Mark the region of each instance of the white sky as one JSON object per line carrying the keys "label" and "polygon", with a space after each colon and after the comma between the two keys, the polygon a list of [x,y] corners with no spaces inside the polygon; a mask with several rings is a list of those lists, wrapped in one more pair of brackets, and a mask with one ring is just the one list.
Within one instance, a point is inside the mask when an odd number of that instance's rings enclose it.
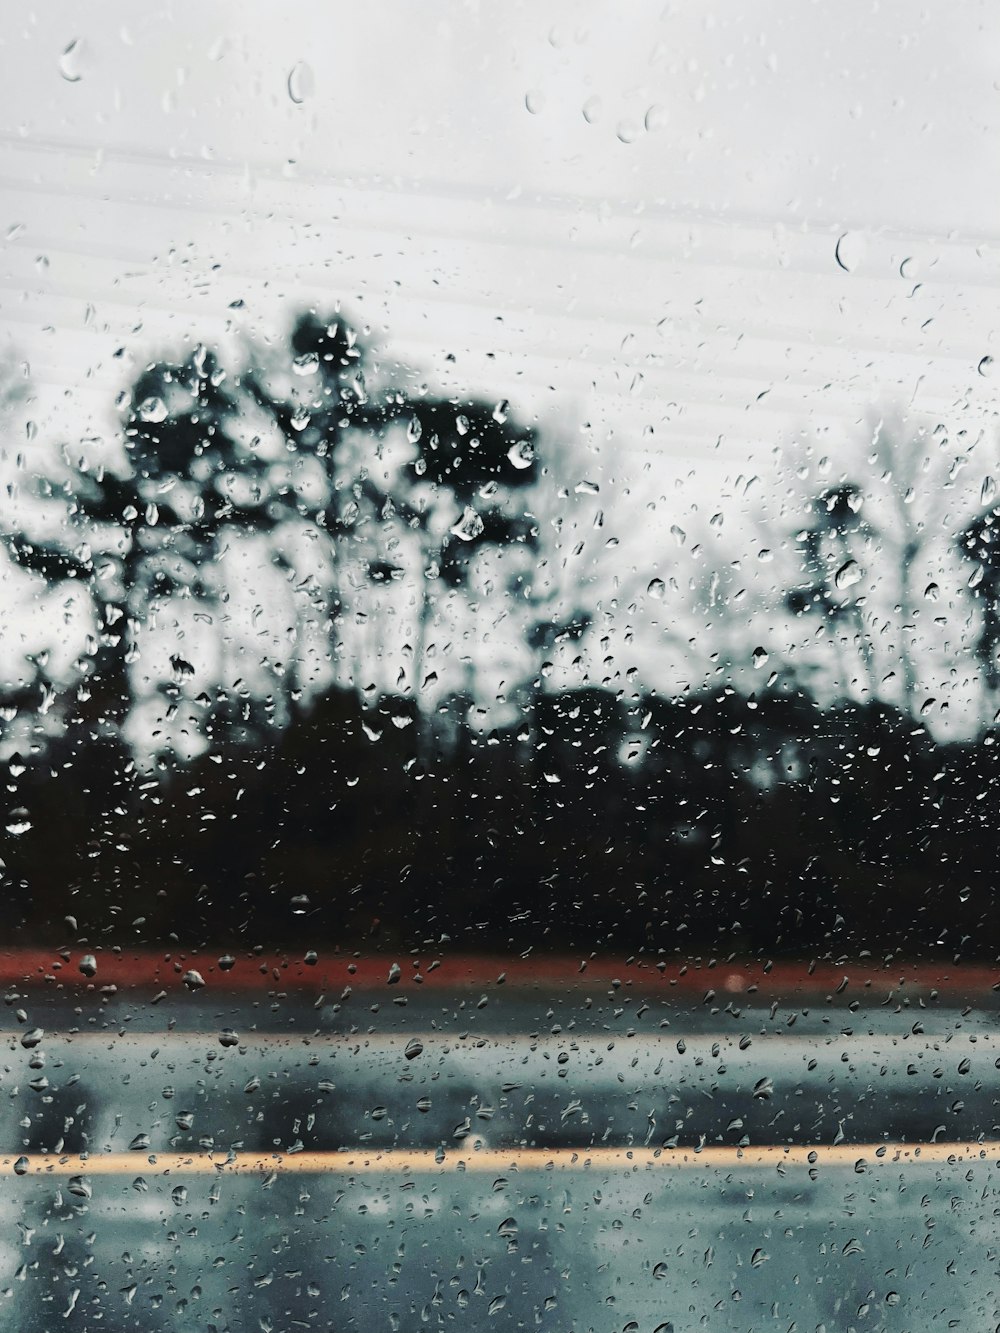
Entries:
{"label": "white sky", "polygon": [[[221,330],[240,297],[242,326],[268,333],[298,298],[335,298],[388,329],[388,346],[429,372],[454,351],[456,384],[576,414],[628,444],[696,462],[717,440],[742,463],[747,446],[807,419],[850,420],[886,392],[934,411],[991,408],[995,391],[975,371],[993,345],[1000,243],[1000,20],[986,3],[846,4],[795,4],[469,4],[188,3],[142,7],[110,0],[91,8],[56,0],[5,24],[0,235],[21,224],[3,248],[2,332],[48,385],[102,409],[123,368],[108,358],[121,339],[150,350],[187,332],[198,340]],[[863,232],[867,250],[850,275],[834,263],[836,237],[847,228]],[[298,106],[288,96],[288,74],[304,60],[312,90]]]}
{"label": "white sky", "polygon": [[[270,337],[302,302],[333,303],[384,331],[384,347],[444,387],[508,398],[520,412],[536,411],[598,448],[604,475],[632,480],[635,507],[652,495],[674,496],[628,533],[634,562],[697,497],[726,495],[728,483],[800,428],[853,435],[871,406],[889,399],[992,436],[999,379],[977,373],[983,356],[1000,356],[995,310],[1000,287],[1000,13],[986,1],[794,3],[500,3],[341,4],[309,0],[152,4],[48,2],[5,14],[0,162],[0,335],[9,354],[31,363],[41,435],[101,433],[130,364],[112,354],[124,344],[139,361],[173,345],[243,332]],[[849,273],[835,262],[836,239],[848,230]]]}

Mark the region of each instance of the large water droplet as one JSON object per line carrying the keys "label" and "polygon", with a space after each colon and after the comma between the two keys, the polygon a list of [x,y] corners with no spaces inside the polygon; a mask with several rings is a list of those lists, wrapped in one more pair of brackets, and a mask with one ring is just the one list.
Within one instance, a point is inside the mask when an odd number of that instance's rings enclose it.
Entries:
{"label": "large water droplet", "polygon": [[85,954],[80,959],[78,965],[78,969],[85,977],[93,977],[97,971],[97,962],[94,954]]}
{"label": "large water droplet", "polygon": [[655,600],[663,600],[666,590],[664,581],[657,577],[655,577],[648,583],[646,591],[648,596]]}
{"label": "large water droplet", "polygon": [[513,445],[507,452],[507,458],[514,467],[519,470],[524,470],[531,467],[535,457],[533,446],[527,441],[522,441]]}
{"label": "large water droplet", "polygon": [[33,826],[27,810],[21,807],[11,811],[7,818],[6,825],[7,832],[13,836],[21,836],[29,831]]}
{"label": "large water droplet", "polygon": [[530,114],[539,114],[544,108],[546,99],[543,93],[535,89],[528,91],[525,97],[525,106]]}
{"label": "large water droplet", "polygon": [[319,359],[317,353],[307,353],[297,357],[293,361],[293,370],[296,375],[303,376],[313,375],[319,369]]}
{"label": "large water droplet", "polygon": [[864,259],[866,249],[864,236],[861,232],[847,231],[838,238],[835,249],[835,256],[837,264],[846,272],[853,272]]}
{"label": "large water droplet", "polygon": [[30,1166],[29,1159],[22,1155],[14,1162],[13,1167],[15,1174],[22,1176],[26,1174]]}
{"label": "large water droplet", "polygon": [[582,113],[585,120],[588,124],[595,124],[600,119],[603,109],[602,99],[595,95],[588,98],[584,103],[582,109]]}
{"label": "large water droplet", "polygon": [[994,372],[994,358],[990,355],[983,356],[978,364],[978,373],[984,377],[991,377]]}
{"label": "large water droplet", "polygon": [[760,669],[769,661],[769,656],[766,650],[762,647],[758,647],[753,650],[752,657],[752,662],[754,669]]}
{"label": "large water droplet", "polygon": [[484,527],[483,519],[471,506],[467,506],[460,520],[450,529],[451,533],[463,541],[472,541],[482,534]]}
{"label": "large water droplet", "polygon": [[164,421],[167,415],[167,408],[163,399],[158,396],[150,396],[141,402],[137,410],[140,419],[147,422],[158,423]]}
{"label": "large water droplet", "polygon": [[81,81],[84,71],[84,63],[85,49],[80,39],[72,39],[64,49],[59,58],[59,71],[62,78],[69,83],[75,83]]}
{"label": "large water droplet", "polygon": [[659,104],[652,104],[645,113],[644,121],[645,129],[649,132],[655,132],[664,128],[668,120],[668,114],[666,108]]}
{"label": "large water droplet", "polygon": [[314,75],[311,67],[306,61],[298,61],[290,70],[287,81],[287,89],[289,97],[295,105],[302,105],[315,92],[315,84]]}
{"label": "large water droplet", "polygon": [[835,585],[837,589],[842,590],[858,583],[862,577],[862,570],[855,560],[849,559],[837,571],[835,577]]}

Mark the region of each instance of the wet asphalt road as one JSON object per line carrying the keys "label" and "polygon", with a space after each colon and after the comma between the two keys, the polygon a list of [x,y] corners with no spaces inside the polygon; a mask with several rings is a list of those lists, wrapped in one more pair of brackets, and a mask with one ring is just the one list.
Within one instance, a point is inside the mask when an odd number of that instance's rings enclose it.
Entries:
{"label": "wet asphalt road", "polygon": [[[991,1008],[747,1006],[739,1012],[688,1003],[621,1003],[617,996],[441,996],[400,1006],[382,996],[274,1005],[193,996],[166,1009],[143,1000],[54,1005],[27,996],[7,1007],[1,1095],[0,1330],[425,1329],[684,1330],[995,1329],[1000,1293],[1000,1029]],[[816,1149],[814,1161],[752,1160],[753,1149],[793,1143]],[[943,1145],[933,1158],[877,1156],[870,1149],[885,1142]],[[212,1163],[249,1154],[268,1156],[275,1169],[234,1176]],[[122,1155],[114,1174],[53,1162],[77,1153]],[[716,1154],[709,1163],[677,1170],[669,1161],[701,1147]],[[162,1165],[178,1152],[204,1166],[181,1176]],[[599,1157],[612,1146],[636,1149],[632,1165]],[[318,1169],[284,1173],[281,1162],[298,1155]],[[947,1147],[982,1144],[958,1159]]]}

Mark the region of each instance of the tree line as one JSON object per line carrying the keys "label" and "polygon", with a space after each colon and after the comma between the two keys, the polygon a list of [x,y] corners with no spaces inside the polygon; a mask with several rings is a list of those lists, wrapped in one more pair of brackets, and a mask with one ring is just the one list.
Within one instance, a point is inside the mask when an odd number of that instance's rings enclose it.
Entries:
{"label": "tree line", "polygon": [[[94,942],[317,941],[357,948],[609,949],[677,953],[993,955],[987,924],[996,851],[993,745],[1000,658],[1000,550],[990,482],[958,523],[963,442],[878,424],[854,474],[823,460],[758,521],[764,580],[745,577],[747,559],[709,559],[671,579],[689,598],[653,643],[670,654],[683,639],[700,670],[681,688],[658,689],[618,661],[608,623],[635,620],[667,594],[659,576],[633,594],[590,547],[606,521],[603,497],[576,456],[506,402],[439,395],[340,316],[307,311],[284,339],[230,358],[204,345],[146,366],[122,396],[116,438],[34,450],[7,495],[8,672],[0,691],[7,806],[3,873],[13,929],[27,938],[83,937]],[[40,641],[18,653],[24,603],[43,608]],[[975,725],[937,725],[951,698]]]}

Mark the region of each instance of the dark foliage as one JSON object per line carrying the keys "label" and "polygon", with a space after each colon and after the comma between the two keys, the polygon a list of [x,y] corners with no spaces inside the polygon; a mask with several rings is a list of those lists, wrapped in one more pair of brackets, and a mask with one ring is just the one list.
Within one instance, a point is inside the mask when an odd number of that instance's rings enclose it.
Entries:
{"label": "dark foliage", "polygon": [[[63,488],[71,508],[57,540],[11,530],[5,538],[11,559],[55,588],[70,581],[91,590],[101,635],[74,688],[61,700],[61,727],[39,733],[31,760],[11,759],[3,875],[11,932],[51,940],[70,928],[95,943],[334,943],[351,948],[576,949],[694,953],[994,955],[990,921],[996,850],[994,737],[941,745],[908,715],[879,703],[820,705],[808,692],[778,678],[756,697],[726,687],[670,698],[591,686],[556,692],[545,687],[545,657],[589,634],[595,609],[573,604],[547,617],[545,598],[512,581],[528,612],[520,629],[531,670],[509,688],[520,715],[494,732],[479,727],[471,686],[418,704],[415,689],[374,690],[333,684],[307,692],[220,689],[197,696],[206,748],[196,761],[143,770],[125,739],[137,688],[130,666],[151,605],[176,595],[217,611],[228,597],[217,576],[219,550],[242,533],[275,540],[274,566],[299,576],[278,537],[296,524],[329,550],[329,579],[319,599],[332,652],[358,583],[387,590],[417,557],[418,684],[438,599],[469,596],[476,562],[485,551],[516,548],[531,560],[545,560],[541,530],[525,498],[543,479],[536,434],[501,405],[414,398],[366,380],[370,352],[345,322],[304,315],[288,339],[293,366],[316,386],[307,404],[255,369],[234,380],[204,348],[177,364],[153,364],[135,383],[123,425],[123,457],[117,469],[77,469]],[[785,607],[837,632],[860,612],[830,577],[865,534],[855,487],[844,485],[814,500],[801,538],[803,581],[785,592]],[[960,536],[961,553],[981,568],[979,656],[987,687],[996,687],[998,567],[991,511]],[[252,408],[323,483],[302,488],[238,426]],[[7,726],[42,715],[45,680],[7,683],[0,701]],[[367,467],[391,430],[405,430],[413,452],[403,479],[394,484]],[[176,708],[198,668],[179,643],[159,689]],[[344,481],[349,433],[363,433],[362,463]],[[115,533],[111,575],[93,553],[101,531]],[[456,521],[475,503],[475,526]]]}

